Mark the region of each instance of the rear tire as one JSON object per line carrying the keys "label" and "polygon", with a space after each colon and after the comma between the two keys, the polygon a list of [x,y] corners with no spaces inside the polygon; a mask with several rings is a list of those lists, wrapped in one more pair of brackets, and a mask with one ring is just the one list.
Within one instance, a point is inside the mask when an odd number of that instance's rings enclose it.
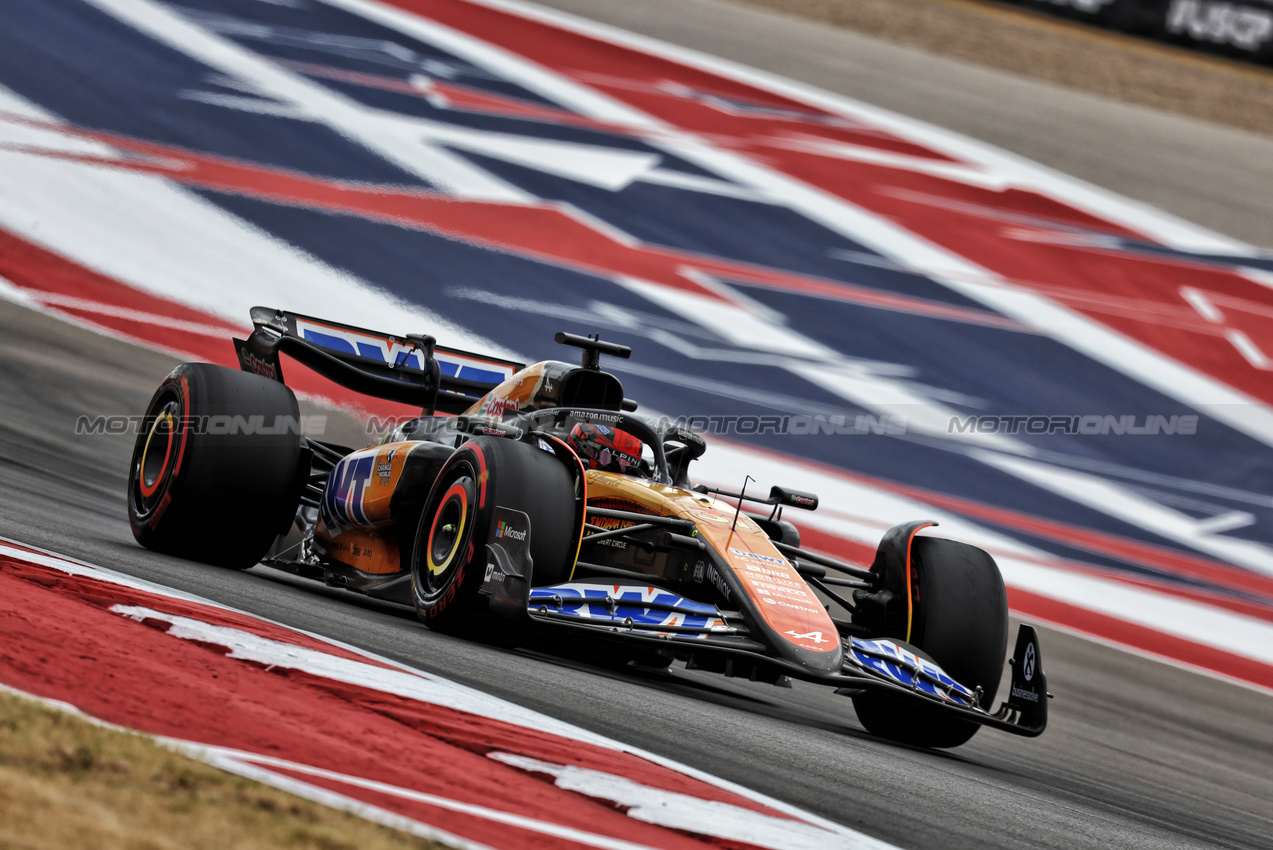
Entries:
{"label": "rear tire", "polygon": [[300,459],[299,408],[290,388],[260,376],[210,364],[190,363],[178,366],[160,385],[148,406],[129,467],[128,506],[130,525],[137,541],[148,549],[214,565],[244,570],[256,564],[295,515],[300,493],[298,470]]}
{"label": "rear tire", "polygon": [[495,620],[477,590],[483,582],[487,554],[485,549],[497,506],[524,512],[530,519],[530,554],[533,566],[532,583],[538,586],[565,581],[573,564],[578,532],[573,475],[555,455],[531,445],[503,438],[477,437],[457,449],[438,474],[418,523],[411,555],[412,597],[419,618],[433,630],[455,633],[474,625],[488,625]]}
{"label": "rear tire", "polygon": [[[968,689],[983,688],[981,708],[990,708],[1002,675],[1008,635],[1008,608],[1003,580],[995,562],[986,552],[973,546],[939,538],[914,537],[911,552],[913,609],[910,643]],[[938,708],[869,691],[852,699],[859,720],[870,733],[889,739],[922,747],[949,748],[966,743],[980,728],[979,724],[952,717]],[[882,636],[906,641],[905,633]]]}

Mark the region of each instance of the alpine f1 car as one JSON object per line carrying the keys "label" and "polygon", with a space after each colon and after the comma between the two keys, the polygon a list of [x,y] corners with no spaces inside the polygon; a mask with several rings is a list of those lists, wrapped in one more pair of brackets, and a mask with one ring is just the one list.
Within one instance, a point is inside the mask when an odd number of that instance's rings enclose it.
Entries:
{"label": "alpine f1 car", "polygon": [[[529,366],[439,346],[429,335],[398,337],[258,306],[248,340],[233,340],[242,370],[197,363],[181,364],[163,381],[149,404],[133,455],[128,486],[129,519],[137,541],[151,549],[225,567],[247,568],[260,563],[412,606],[431,629],[515,628],[561,631],[595,649],[778,684],[791,677],[827,685],[851,699],[861,724],[878,736],[928,747],[957,747],[984,726],[1033,737],[1045,729],[1048,697],[1036,630],[1024,624],[1017,633],[1007,699],[994,711],[1008,639],[1008,609],[1000,571],[987,552],[959,542],[916,534],[932,522],[905,522],[886,533],[870,566],[853,565],[800,548],[800,534],[782,511],[817,509],[816,495],[775,485],[764,498],[691,484],[690,466],[708,448],[700,435],[668,421],[641,417],[617,378],[599,368],[600,355],[629,357],[629,348],[595,338],[558,334],[557,342],[583,349],[581,365],[549,360]],[[354,391],[418,407],[421,413],[369,448],[344,447],[302,435],[296,397],[283,381],[281,353]]]}

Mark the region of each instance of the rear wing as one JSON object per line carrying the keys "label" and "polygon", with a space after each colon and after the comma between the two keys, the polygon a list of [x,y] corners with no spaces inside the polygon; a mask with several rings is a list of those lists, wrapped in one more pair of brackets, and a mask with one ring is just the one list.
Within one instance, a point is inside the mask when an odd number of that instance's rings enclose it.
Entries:
{"label": "rear wing", "polygon": [[263,307],[253,307],[251,313],[254,330],[247,340],[233,339],[241,369],[284,383],[279,354],[284,353],[338,384],[359,393],[422,408],[425,415],[462,412],[495,387],[523,368],[524,364],[439,346],[430,335],[395,336],[326,320]]}

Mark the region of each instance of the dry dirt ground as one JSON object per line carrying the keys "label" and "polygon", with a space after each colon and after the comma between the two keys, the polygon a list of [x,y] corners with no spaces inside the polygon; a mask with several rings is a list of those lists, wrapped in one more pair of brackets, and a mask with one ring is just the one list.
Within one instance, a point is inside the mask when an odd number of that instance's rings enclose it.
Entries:
{"label": "dry dirt ground", "polygon": [[1211,56],[984,0],[741,0],[752,5],[829,24],[910,47],[1077,90],[1273,136],[1273,69]]}

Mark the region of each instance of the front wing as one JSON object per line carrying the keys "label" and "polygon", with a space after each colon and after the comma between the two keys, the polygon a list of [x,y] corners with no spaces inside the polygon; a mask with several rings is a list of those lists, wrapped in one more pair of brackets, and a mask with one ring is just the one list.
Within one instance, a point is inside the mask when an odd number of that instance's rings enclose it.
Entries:
{"label": "front wing", "polygon": [[1048,694],[1036,629],[1021,624],[1012,658],[1008,698],[993,713],[979,707],[982,695],[955,681],[936,664],[887,639],[842,638],[844,661],[838,674],[818,673],[775,655],[749,631],[741,613],[688,599],[658,587],[575,581],[547,587],[531,588],[526,597],[525,612],[531,621],[549,626],[566,627],[601,637],[658,646],[677,655],[711,655],[746,660],[789,676],[836,687],[839,694],[852,695],[866,691],[886,692],[901,699],[921,701],[976,723],[1031,737],[1041,734],[1046,726]]}

